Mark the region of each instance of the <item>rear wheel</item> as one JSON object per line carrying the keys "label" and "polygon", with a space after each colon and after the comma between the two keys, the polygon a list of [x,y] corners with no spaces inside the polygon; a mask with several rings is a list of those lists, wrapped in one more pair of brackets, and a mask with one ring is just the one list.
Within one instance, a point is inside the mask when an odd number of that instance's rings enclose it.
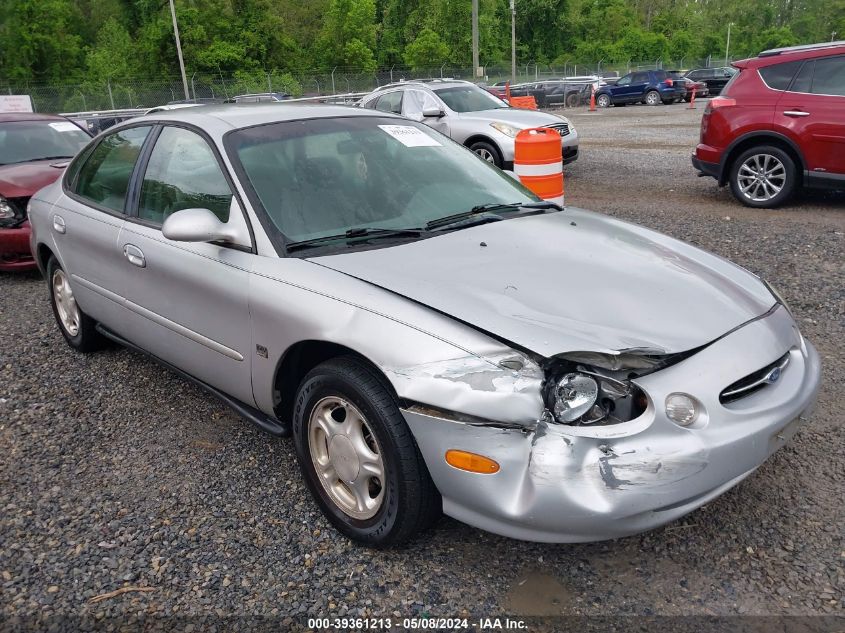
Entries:
{"label": "rear wheel", "polygon": [[84,353],[92,352],[100,349],[105,346],[106,340],[95,330],[96,322],[83,312],[77,303],[70,282],[69,276],[63,269],[55,257],[51,256],[47,265],[47,276],[49,283],[51,305],[60,330],[65,339],[72,348]]}
{"label": "rear wheel", "polygon": [[376,546],[386,546],[406,540],[438,519],[442,503],[413,437],[394,399],[383,380],[374,369],[356,358],[343,357],[320,364],[306,376],[298,391],[294,415],[294,442],[299,463],[307,484],[323,513],[334,526],[349,538]]}
{"label": "rear wheel", "polygon": [[581,102],[581,96],[577,93],[570,93],[566,98],[565,102],[567,107],[573,108],[579,106]]}
{"label": "rear wheel", "polygon": [[798,177],[796,165],[788,153],[778,147],[762,145],[748,149],[737,157],[732,164],[730,174],[730,183],[733,194],[744,205],[756,208],[772,208],[782,204],[792,197],[796,188]]}
{"label": "rear wheel", "polygon": [[503,164],[501,156],[498,150],[491,143],[483,141],[476,141],[469,148],[483,159],[488,162],[500,168],[501,168]]}
{"label": "rear wheel", "polygon": [[605,108],[609,107],[611,104],[611,100],[608,94],[600,94],[596,99],[596,103],[598,107]]}
{"label": "rear wheel", "polygon": [[645,97],[645,102],[647,105],[654,106],[659,105],[662,101],[660,94],[656,91],[652,90],[647,93]]}

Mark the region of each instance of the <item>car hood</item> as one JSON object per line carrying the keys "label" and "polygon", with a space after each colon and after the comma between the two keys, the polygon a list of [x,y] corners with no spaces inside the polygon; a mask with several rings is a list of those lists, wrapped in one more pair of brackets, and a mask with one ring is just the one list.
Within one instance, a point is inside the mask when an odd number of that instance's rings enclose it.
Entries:
{"label": "car hood", "polygon": [[61,175],[70,160],[57,160],[51,160],[5,165],[0,165],[0,195],[7,197],[30,197],[40,189],[52,183]]}
{"label": "car hood", "polygon": [[540,127],[568,122],[567,118],[535,110],[516,108],[502,108],[497,109],[465,113],[460,113],[460,118],[466,120],[479,120],[493,122],[503,122],[508,123],[520,128]]}
{"label": "car hood", "polygon": [[385,248],[311,258],[313,262],[396,293],[545,357],[572,351],[596,351],[649,350],[649,354],[690,351],[767,312],[776,302],[762,280],[731,262],[654,231],[594,213],[569,208],[562,212],[507,220],[451,232],[441,236]]}

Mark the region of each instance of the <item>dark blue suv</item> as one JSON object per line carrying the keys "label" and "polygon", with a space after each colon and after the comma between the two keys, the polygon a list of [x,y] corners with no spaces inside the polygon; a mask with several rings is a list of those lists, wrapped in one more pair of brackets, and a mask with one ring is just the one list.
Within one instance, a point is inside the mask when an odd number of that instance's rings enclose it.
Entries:
{"label": "dark blue suv", "polygon": [[649,105],[670,104],[684,97],[686,89],[682,82],[676,83],[665,70],[649,70],[632,72],[622,77],[613,84],[601,86],[596,92],[596,102],[599,107],[608,107],[612,105],[621,106],[631,103],[644,103]]}

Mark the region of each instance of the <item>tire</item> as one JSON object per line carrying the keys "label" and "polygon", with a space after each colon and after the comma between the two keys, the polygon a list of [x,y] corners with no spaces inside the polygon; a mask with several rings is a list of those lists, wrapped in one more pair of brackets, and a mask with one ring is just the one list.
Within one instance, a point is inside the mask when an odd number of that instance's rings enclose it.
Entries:
{"label": "tire", "polygon": [[101,349],[107,345],[107,340],[96,331],[96,322],[83,312],[76,302],[69,284],[69,277],[59,263],[55,256],[51,256],[47,265],[47,276],[51,307],[60,330],[68,344],[74,349],[83,353],[90,353]]}
{"label": "tire", "polygon": [[324,515],[339,531],[351,539],[376,547],[394,545],[407,540],[436,521],[441,512],[442,500],[432,481],[416,443],[383,377],[367,364],[353,357],[340,357],[318,365],[303,380],[297,392],[293,423],[293,436],[297,457],[306,483]]}
{"label": "tire", "polygon": [[798,184],[798,169],[790,155],[779,147],[768,145],[761,145],[747,149],[732,162],[729,174],[730,184],[734,197],[744,205],[754,208],[774,208],[788,201],[794,194]]}
{"label": "tire", "polygon": [[503,160],[499,151],[493,144],[485,141],[477,141],[469,146],[469,149],[478,155],[483,159],[501,169],[503,165]]}
{"label": "tire", "polygon": [[596,103],[598,107],[605,108],[610,107],[612,103],[610,96],[606,94],[601,94],[596,97]]}
{"label": "tire", "polygon": [[661,97],[658,91],[654,90],[647,92],[644,99],[644,103],[648,105],[653,106],[659,105],[662,101]]}
{"label": "tire", "polygon": [[570,108],[574,108],[581,105],[581,96],[577,93],[571,93],[565,97],[565,105]]}

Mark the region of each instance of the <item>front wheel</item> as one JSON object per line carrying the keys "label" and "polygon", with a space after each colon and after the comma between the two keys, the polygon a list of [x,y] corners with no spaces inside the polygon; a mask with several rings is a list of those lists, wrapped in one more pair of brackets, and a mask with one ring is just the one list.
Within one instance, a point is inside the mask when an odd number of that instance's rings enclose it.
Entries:
{"label": "front wheel", "polygon": [[608,94],[601,94],[596,98],[596,102],[598,107],[605,108],[610,107],[611,103],[611,100]]}
{"label": "front wheel", "polygon": [[645,100],[646,105],[654,106],[659,105],[662,101],[660,94],[656,91],[649,91],[646,95]]}
{"label": "front wheel", "polygon": [[488,142],[482,141],[477,141],[468,148],[486,161],[502,169],[503,162],[498,149]]}
{"label": "front wheel", "polygon": [[65,339],[71,347],[80,352],[86,353],[98,350],[106,345],[106,341],[96,330],[96,322],[83,312],[77,303],[70,282],[69,276],[55,257],[51,256],[47,265],[47,275],[50,292],[50,300],[54,315],[60,330]]}
{"label": "front wheel", "polygon": [[792,197],[798,182],[798,173],[794,162],[787,152],[775,146],[759,146],[748,149],[738,156],[731,166],[730,183],[733,194],[744,205],[756,208],[772,208],[782,204]]}
{"label": "front wheel", "polygon": [[383,378],[367,364],[351,356],[328,361],[316,367],[304,379],[298,391],[294,415],[293,435],[298,460],[307,485],[327,519],[347,537],[374,546],[392,545],[406,540],[435,521],[439,515],[442,502],[411,433]]}

